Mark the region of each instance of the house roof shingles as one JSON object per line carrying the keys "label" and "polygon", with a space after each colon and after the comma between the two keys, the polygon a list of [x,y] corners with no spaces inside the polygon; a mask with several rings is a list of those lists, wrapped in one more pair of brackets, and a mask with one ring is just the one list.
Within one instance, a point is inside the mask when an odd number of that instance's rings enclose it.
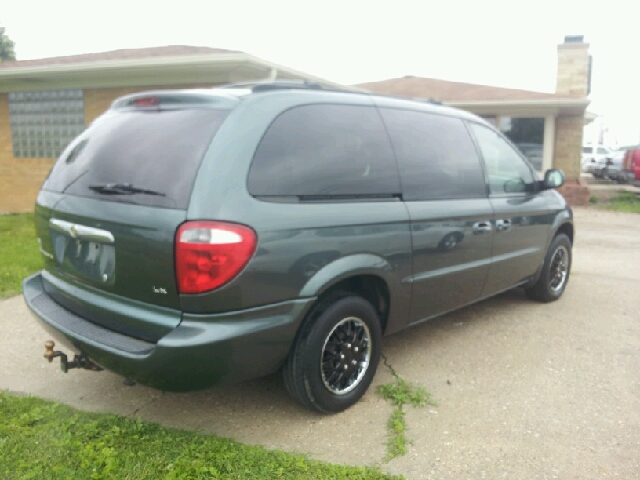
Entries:
{"label": "house roof shingles", "polygon": [[517,100],[545,100],[567,98],[556,94],[473,84],[447,81],[438,79],[408,76],[375,82],[362,83],[354,86],[376,93],[388,95],[416,98],[428,98],[446,102],[502,101]]}
{"label": "house roof shingles", "polygon": [[175,45],[168,46],[133,49],[121,49],[112,51],[46,58],[41,59],[10,61],[0,62],[0,68],[49,66],[54,65],[75,64],[108,61],[131,60],[154,57],[166,57],[190,55],[218,54],[225,53],[239,53],[241,52],[230,50],[197,46]]}

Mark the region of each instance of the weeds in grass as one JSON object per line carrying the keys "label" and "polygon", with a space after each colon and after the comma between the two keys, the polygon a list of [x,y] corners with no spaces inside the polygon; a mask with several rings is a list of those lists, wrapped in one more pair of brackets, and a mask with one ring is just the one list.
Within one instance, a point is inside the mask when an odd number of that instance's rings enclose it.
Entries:
{"label": "weeds in grass", "polygon": [[606,206],[609,209],[623,212],[634,213],[640,213],[640,197],[632,192],[619,192],[619,194],[611,199],[610,204]]}
{"label": "weeds in grass", "polygon": [[406,436],[407,426],[405,416],[404,405],[409,404],[415,407],[421,407],[427,404],[437,406],[431,395],[421,386],[417,387],[401,377],[397,373],[388,363],[386,357],[383,356],[384,363],[389,369],[395,379],[394,383],[379,385],[376,390],[384,399],[390,401],[394,407],[394,409],[387,423],[388,434],[387,453],[385,460],[388,461],[398,456],[406,454],[407,450],[407,446],[410,442]]}

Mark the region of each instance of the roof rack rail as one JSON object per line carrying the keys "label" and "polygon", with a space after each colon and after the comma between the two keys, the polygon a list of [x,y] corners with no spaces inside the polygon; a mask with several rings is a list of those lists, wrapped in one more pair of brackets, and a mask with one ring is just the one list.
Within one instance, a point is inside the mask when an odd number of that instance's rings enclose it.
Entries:
{"label": "roof rack rail", "polygon": [[216,88],[228,89],[237,88],[251,88],[252,92],[256,93],[261,92],[277,90],[295,89],[306,90],[319,90],[335,92],[349,92],[349,90],[336,88],[326,87],[317,82],[314,82],[306,80],[277,80],[273,81],[258,81],[226,84]]}
{"label": "roof rack rail", "polygon": [[388,95],[365,91],[354,91],[347,88],[331,87],[327,87],[317,82],[306,80],[257,80],[255,81],[245,82],[222,85],[216,88],[226,89],[243,88],[249,88],[254,93],[281,90],[319,90],[327,92],[355,93],[407,100],[436,105],[443,105],[441,101],[431,98],[413,98],[394,95]]}

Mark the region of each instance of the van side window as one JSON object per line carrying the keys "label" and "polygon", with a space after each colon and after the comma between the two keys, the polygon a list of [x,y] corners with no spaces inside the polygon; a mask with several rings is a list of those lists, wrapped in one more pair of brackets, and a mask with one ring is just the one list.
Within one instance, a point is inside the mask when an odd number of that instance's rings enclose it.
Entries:
{"label": "van side window", "polygon": [[248,189],[253,196],[298,196],[321,197],[381,196],[400,195],[400,181],[392,149],[376,107],[339,105],[315,104],[296,107],[282,113],[267,130],[256,151],[248,176]]}
{"label": "van side window", "polygon": [[381,113],[390,135],[400,170],[404,200],[410,201],[486,197],[486,188],[484,176],[479,158],[470,136],[462,120],[455,118],[423,112],[385,108],[381,108]]}
{"label": "van side window", "polygon": [[497,195],[528,192],[534,190],[534,178],[531,170],[524,159],[520,156],[516,150],[496,132],[489,128],[475,123],[469,123],[476,138],[485,163],[489,180],[491,194]]}

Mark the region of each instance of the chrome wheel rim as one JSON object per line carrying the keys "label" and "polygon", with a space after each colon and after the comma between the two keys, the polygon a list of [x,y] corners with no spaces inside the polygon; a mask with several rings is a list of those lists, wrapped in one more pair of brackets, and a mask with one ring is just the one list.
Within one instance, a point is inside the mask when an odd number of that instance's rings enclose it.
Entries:
{"label": "chrome wheel rim", "polygon": [[567,248],[564,246],[559,246],[553,254],[550,264],[549,287],[553,293],[557,293],[562,290],[566,282],[569,268],[569,254]]}
{"label": "chrome wheel rim", "polygon": [[367,372],[371,355],[371,336],[368,328],[364,321],[356,317],[347,317],[336,324],[326,338],[321,352],[320,367],[323,384],[332,394],[343,395],[348,393],[359,385]]}

